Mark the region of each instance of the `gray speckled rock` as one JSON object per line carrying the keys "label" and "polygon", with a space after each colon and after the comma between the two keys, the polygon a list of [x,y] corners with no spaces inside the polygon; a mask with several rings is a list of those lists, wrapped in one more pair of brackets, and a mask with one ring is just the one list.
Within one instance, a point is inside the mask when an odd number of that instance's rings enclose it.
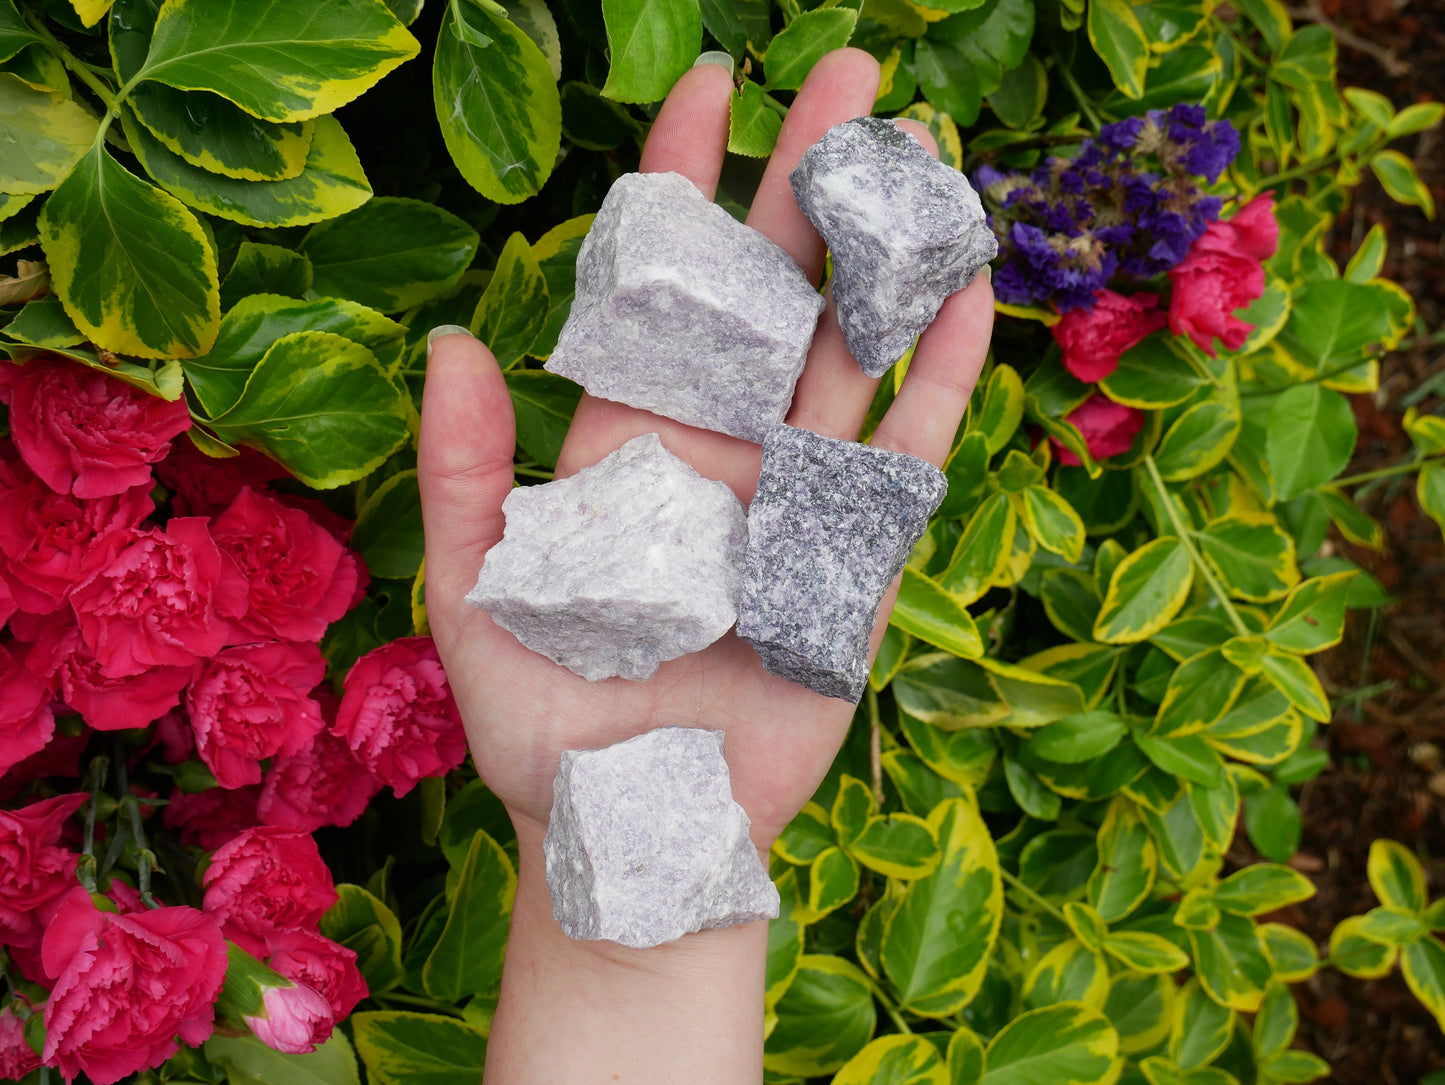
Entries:
{"label": "gray speckled rock", "polygon": [[696,426],[759,442],[786,415],[824,304],[816,289],[782,249],[708,200],[683,176],[665,174],[626,174],[613,184],[578,254],[576,294],[567,321],[545,368],[577,382],[593,395],[638,407]]}
{"label": "gray speckled rock", "polygon": [[734,623],[746,537],[745,513],[727,485],[706,479],[663,447],[656,433],[633,439],[595,465],[568,478],[513,490],[504,501],[505,536],[487,552],[476,586],[466,597],[527,646],[590,680],[616,676],[639,680],[652,676],[660,662],[705,648]]}
{"label": "gray speckled rock", "polygon": [[806,152],[789,178],[799,206],[819,231],[831,251],[834,265],[832,289],[845,341],[866,374],[879,376],[895,363],[933,319],[948,296],[968,285],[978,270],[997,255],[997,241],[986,222],[980,199],[960,172],[937,160],[892,121],[862,117],[836,126]]}
{"label": "gray speckled rock", "polygon": [[654,946],[691,932],[777,917],[780,899],[749,837],[749,818],[732,797],[721,732],[668,726],[600,750],[564,752],[554,782],[554,801],[543,846],[554,917],[571,938],[608,939],[632,947]]}
{"label": "gray speckled rock", "polygon": [[944,473],[918,457],[820,436],[802,429],[779,425],[764,442],[761,475],[748,515],[749,535],[737,634],[755,647],[767,669],[827,696],[858,702],[868,674],[868,642],[880,601],[947,491]]}

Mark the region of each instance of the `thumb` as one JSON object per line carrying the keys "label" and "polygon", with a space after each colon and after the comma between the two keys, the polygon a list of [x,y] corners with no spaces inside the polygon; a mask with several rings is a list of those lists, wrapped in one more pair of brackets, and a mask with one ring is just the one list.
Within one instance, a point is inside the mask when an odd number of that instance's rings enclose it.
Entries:
{"label": "thumb", "polygon": [[426,547],[427,609],[435,631],[445,642],[465,614],[464,596],[473,585],[485,553],[501,537],[503,528],[502,502],[512,488],[515,426],[512,402],[503,375],[489,349],[459,327],[444,325],[431,332],[418,441],[418,474]]}

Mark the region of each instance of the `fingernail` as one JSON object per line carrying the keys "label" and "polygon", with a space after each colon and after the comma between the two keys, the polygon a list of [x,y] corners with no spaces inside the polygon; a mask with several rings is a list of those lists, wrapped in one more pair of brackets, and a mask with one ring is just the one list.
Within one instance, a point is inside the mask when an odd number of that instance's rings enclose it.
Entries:
{"label": "fingernail", "polygon": [[693,66],[696,67],[710,64],[726,68],[731,76],[734,71],[734,61],[731,55],[724,51],[708,51],[699,55]]}
{"label": "fingernail", "polygon": [[468,328],[452,324],[445,324],[434,327],[427,335],[427,356],[430,357],[432,345],[437,338],[454,334],[472,336]]}
{"label": "fingernail", "polygon": [[981,269],[981,273],[987,281],[992,282],[992,269],[990,264],[985,264]]}

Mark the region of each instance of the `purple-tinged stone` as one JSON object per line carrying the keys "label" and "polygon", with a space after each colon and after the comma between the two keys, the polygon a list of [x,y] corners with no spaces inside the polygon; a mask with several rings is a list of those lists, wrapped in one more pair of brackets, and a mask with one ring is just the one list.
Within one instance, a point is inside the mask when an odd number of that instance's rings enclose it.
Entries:
{"label": "purple-tinged stone", "polygon": [[580,383],[592,395],[644,409],[690,424],[758,442],[787,412],[825,303],[788,253],[708,200],[687,179],[675,173],[625,174],[613,184],[578,254],[576,294],[568,318],[545,368]]}
{"label": "purple-tinged stone", "polygon": [[878,377],[896,362],[936,316],[945,299],[971,282],[975,273],[997,255],[997,241],[987,222],[978,196],[961,173],[939,161],[892,121],[863,116],[833,127],[805,153],[789,178],[798,204],[823,237],[833,258],[832,291],[846,344],[866,374]]}
{"label": "purple-tinged stone", "polygon": [[590,680],[616,676],[640,681],[653,675],[660,662],[702,649],[717,639],[734,623],[747,533],[743,507],[726,484],[704,478],[663,447],[657,434],[639,435],[596,464],[562,480],[513,489],[504,502],[504,537],[487,552],[475,588],[465,597],[526,646]]}
{"label": "purple-tinged stone", "polygon": [[748,543],[736,633],[754,647],[768,670],[823,694],[857,703],[867,680],[869,639],[880,603],[947,491],[945,475],[930,463],[915,456],[821,436],[803,429],[779,425],[765,439],[758,487],[748,512]]}
{"label": "purple-tinged stone", "polygon": [[554,916],[566,934],[575,939],[608,939],[630,947],[651,947],[696,931],[773,918],[779,914],[779,897],[749,837],[750,819],[732,797],[721,731],[666,726],[603,749],[564,752],[554,782],[554,802],[544,843],[545,867]]}

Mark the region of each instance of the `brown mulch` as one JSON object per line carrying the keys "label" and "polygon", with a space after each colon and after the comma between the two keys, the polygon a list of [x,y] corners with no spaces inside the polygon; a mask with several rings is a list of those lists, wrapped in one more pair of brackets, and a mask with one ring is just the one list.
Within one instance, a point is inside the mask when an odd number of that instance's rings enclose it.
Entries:
{"label": "brown mulch", "polygon": [[[1322,680],[1340,707],[1322,737],[1333,763],[1298,795],[1306,827],[1295,864],[1315,881],[1319,893],[1288,917],[1326,949],[1330,932],[1343,917],[1367,911],[1378,903],[1365,878],[1369,842],[1383,836],[1399,841],[1425,858],[1431,897],[1445,896],[1445,546],[1439,527],[1419,510],[1410,475],[1363,487],[1355,496],[1386,528],[1385,546],[1377,553],[1334,539],[1331,546],[1373,572],[1397,602],[1376,612],[1352,611],[1343,644],[1314,660]],[[1402,285],[1417,302],[1420,332],[1383,360],[1379,394],[1355,398],[1361,438],[1351,474],[1390,465],[1410,457],[1411,445],[1399,422],[1412,398],[1422,413],[1440,410],[1445,392],[1445,261],[1441,260],[1442,224],[1390,200],[1368,176],[1335,226],[1331,252],[1342,266],[1374,223],[1383,223],[1390,239],[1383,275]],[[1348,1085],[1410,1085],[1445,1067],[1445,1036],[1396,973],[1380,981],[1361,981],[1329,969],[1297,988],[1302,1016],[1299,1041],[1332,1063],[1332,1081]],[[1445,4],[1423,0],[1314,0],[1290,11],[1297,20],[1314,18],[1332,24],[1340,43],[1339,82],[1384,92],[1399,109],[1415,101],[1445,100]],[[1438,130],[1406,138],[1394,146],[1411,159],[1445,211],[1445,134]]]}

